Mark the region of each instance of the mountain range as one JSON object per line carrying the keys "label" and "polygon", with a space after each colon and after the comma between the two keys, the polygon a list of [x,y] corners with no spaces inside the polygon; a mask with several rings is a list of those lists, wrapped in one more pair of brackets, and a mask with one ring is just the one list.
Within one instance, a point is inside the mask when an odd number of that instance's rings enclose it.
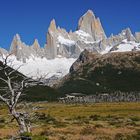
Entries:
{"label": "mountain range", "polygon": [[110,53],[119,52],[136,51],[140,51],[140,32],[135,32],[134,36],[129,28],[123,30],[117,35],[112,35],[109,37],[107,37],[100,21],[90,9],[79,19],[77,30],[73,32],[72,31],[68,32],[64,29],[56,26],[56,23],[54,19],[50,22],[46,38],[46,44],[44,44],[44,47],[40,47],[40,44],[36,38],[34,42],[31,46],[25,44],[21,39],[20,35],[16,34],[13,39],[9,51],[5,50],[4,48],[0,48],[1,55],[5,56],[8,54],[12,54],[9,58],[13,63],[12,67],[15,69],[20,65],[22,65],[18,71],[29,77],[32,77],[36,79],[42,77],[45,79],[55,76],[60,78],[64,76],[69,73],[69,69],[74,62],[76,61],[79,56],[85,49],[93,53],[102,55]]}

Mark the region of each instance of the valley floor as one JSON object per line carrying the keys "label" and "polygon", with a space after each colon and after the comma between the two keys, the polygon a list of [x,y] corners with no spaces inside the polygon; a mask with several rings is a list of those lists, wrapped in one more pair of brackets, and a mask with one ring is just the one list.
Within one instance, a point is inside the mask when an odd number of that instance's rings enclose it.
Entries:
{"label": "valley floor", "polygon": [[[75,104],[67,105],[69,104],[46,103],[29,103],[25,105],[20,104],[17,109],[21,110],[23,106],[24,106],[27,111],[30,112],[32,124],[32,132],[34,137],[33,140],[45,140],[45,136],[50,140],[123,140],[121,139],[128,140],[140,140],[140,102],[134,103],[107,103],[85,104]],[[15,135],[17,131],[17,127],[15,122],[9,123],[11,117],[8,113],[6,107],[0,104],[0,137],[2,140],[7,139],[12,135]]]}

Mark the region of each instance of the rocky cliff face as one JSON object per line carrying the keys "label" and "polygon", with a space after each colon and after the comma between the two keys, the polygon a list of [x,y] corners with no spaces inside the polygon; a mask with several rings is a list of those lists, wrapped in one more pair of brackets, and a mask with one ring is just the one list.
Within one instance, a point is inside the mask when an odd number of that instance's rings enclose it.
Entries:
{"label": "rocky cliff face", "polygon": [[135,33],[135,37],[129,28],[123,30],[120,34],[116,35],[111,35],[111,36],[107,38],[99,18],[96,18],[95,14],[90,10],[89,10],[79,19],[77,31],[71,32],[73,31],[68,32],[64,29],[59,27],[58,28],[54,19],[50,22],[50,25],[48,29],[46,40],[47,44],[43,45],[46,47],[42,48],[41,48],[36,38],[33,44],[34,45],[29,46],[22,42],[19,35],[15,35],[11,44],[10,53],[13,53],[17,58],[17,60],[21,60],[26,63],[26,59],[28,59],[34,57],[39,57],[43,58],[44,57],[48,59],[52,59],[61,57],[72,58],[77,58],[84,49],[96,53],[100,53],[102,54],[110,52],[121,51],[129,51],[140,50],[140,34],[139,32]]}
{"label": "rocky cliff face", "polygon": [[93,48],[93,44],[96,42],[106,38],[106,36],[103,29],[99,19],[97,18],[96,20],[95,16],[91,10],[89,10],[85,15],[80,18],[78,26],[78,30],[74,32],[69,32],[69,34],[66,30],[59,27],[57,29],[56,25],[55,20],[52,20],[49,27],[47,35],[47,44],[45,50],[46,48],[46,57],[51,59],[59,56],[66,57],[73,57],[77,58],[81,52],[82,51],[86,48],[88,48],[92,50],[93,51],[97,52],[98,49],[99,51],[98,45],[97,48]]}
{"label": "rocky cliff face", "polygon": [[90,34],[92,36],[94,41],[99,41],[106,38],[106,36],[100,21],[100,19],[95,17],[94,13],[90,10],[88,10],[87,13],[84,14],[80,19],[78,25],[78,30],[82,30],[83,31]]}
{"label": "rocky cliff face", "polygon": [[37,39],[35,39],[35,40],[33,44],[34,45],[29,46],[22,42],[20,36],[17,34],[16,34],[13,39],[12,44],[11,42],[10,53],[15,55],[17,59],[17,60],[22,61],[25,63],[26,63],[26,59],[28,59],[32,57],[32,58],[35,57],[43,57],[44,55],[44,50],[42,47],[41,49]]}
{"label": "rocky cliff face", "polygon": [[8,55],[8,51],[3,48],[0,48],[0,56],[7,55]]}
{"label": "rocky cliff face", "polygon": [[140,42],[140,32],[136,32],[135,35],[135,39],[136,37],[137,42]]}
{"label": "rocky cliff face", "polygon": [[97,19],[94,14],[91,10],[88,10],[80,19],[78,24],[78,28],[77,31],[71,32],[73,31],[68,32],[64,29],[56,26],[56,23],[54,19],[50,22],[50,25],[48,29],[46,40],[47,43],[44,48],[40,48],[40,46],[37,40],[32,44],[34,45],[29,46],[22,42],[20,37],[18,34],[14,36],[10,49],[10,53],[13,53],[17,58],[17,60],[21,60],[25,62],[27,61],[25,60],[30,58],[28,57],[44,57],[48,59],[53,59],[59,57],[73,58],[77,58],[81,52],[85,49],[87,49],[96,52],[103,50],[105,48],[101,48],[101,46],[95,45],[93,45],[100,41],[107,38],[106,37],[106,36],[100,21],[98,17]]}
{"label": "rocky cliff face", "polygon": [[47,58],[54,59],[57,55],[57,47],[55,35],[57,31],[55,20],[53,19],[50,24],[50,26],[48,30],[47,37],[47,44],[45,48],[46,52],[46,54]]}

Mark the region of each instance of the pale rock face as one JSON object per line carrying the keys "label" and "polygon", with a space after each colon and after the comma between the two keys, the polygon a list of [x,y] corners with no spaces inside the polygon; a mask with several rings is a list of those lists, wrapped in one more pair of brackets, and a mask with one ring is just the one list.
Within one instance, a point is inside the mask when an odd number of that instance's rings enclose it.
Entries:
{"label": "pale rock face", "polygon": [[126,28],[128,29],[122,31],[121,35],[126,39],[129,41],[136,41],[136,40],[131,31],[130,28]]}
{"label": "pale rock face", "polygon": [[8,51],[3,48],[0,48],[0,56],[4,55],[8,55]]}
{"label": "pale rock face", "polygon": [[19,60],[26,62],[26,59],[37,57],[45,57],[48,59],[53,59],[59,57],[73,58],[77,58],[84,49],[86,49],[92,51],[98,52],[105,48],[101,48],[101,46],[98,46],[99,41],[106,38],[106,36],[103,29],[100,21],[99,18],[96,18],[92,11],[88,9],[87,13],[80,18],[77,31],[73,32],[72,31],[68,32],[64,29],[56,26],[56,23],[54,19],[50,22],[50,26],[49,26],[47,35],[46,40],[47,43],[44,48],[41,48],[36,38],[33,44],[34,45],[29,46],[22,42],[19,35],[15,35],[13,40],[11,44],[10,52],[12,52],[17,58]]}
{"label": "pale rock face", "polygon": [[17,34],[16,34],[13,39],[12,44],[11,42],[10,53],[15,55],[17,58],[17,60],[24,61],[22,62],[26,63],[26,59],[29,59],[31,57],[42,57],[44,56],[42,48],[41,49],[37,39],[36,38],[33,44],[34,45],[29,46],[22,42],[20,36]]}
{"label": "pale rock face", "polygon": [[52,32],[50,30],[47,34],[47,44],[45,48],[46,52],[46,57],[49,59],[54,59],[55,58],[57,54],[56,45],[55,37],[54,37]]}
{"label": "pale rock face", "polygon": [[78,30],[74,32],[70,31],[69,34],[65,29],[58,27],[57,29],[56,25],[55,20],[52,20],[49,27],[47,35],[47,44],[45,48],[46,52],[46,57],[50,59],[52,59],[56,57],[60,57],[60,56],[69,58],[71,57],[75,57],[77,58],[81,52],[85,49],[91,50],[96,52],[103,48],[98,48],[97,44],[95,49],[94,47],[95,42],[99,41],[106,38],[106,36],[103,29],[101,24],[99,18],[96,19],[92,11],[90,9],[85,15],[81,17],[79,21]]}
{"label": "pale rock face", "polygon": [[30,51],[30,55],[31,54],[36,57],[41,57],[41,58],[45,57],[45,55],[44,48],[41,48],[39,43],[37,39],[35,39],[33,44],[31,44],[33,45],[29,47]]}
{"label": "pale rock face", "polygon": [[21,49],[22,45],[22,43],[20,39],[20,36],[17,34],[16,34],[13,39],[12,44],[11,42],[10,53],[11,53],[15,55],[17,55],[17,51],[19,45]]}
{"label": "pale rock face", "polygon": [[[27,47],[25,43],[22,42],[20,37],[17,33],[14,37],[12,42],[11,45],[10,49],[10,53],[15,55],[17,58],[17,60],[20,60],[26,62],[26,58],[28,58],[28,55],[26,55],[30,53],[28,51],[27,51]],[[26,53],[25,54],[26,51],[28,52]]]}
{"label": "pale rock face", "polygon": [[135,35],[135,39],[136,37],[137,42],[140,42],[140,32],[136,32]]}
{"label": "pale rock face", "polygon": [[49,29],[47,30],[54,32],[56,31],[56,23],[54,18],[50,23]]}
{"label": "pale rock face", "polygon": [[[37,57],[43,58],[44,57],[48,59],[52,59],[64,57],[69,58],[78,58],[81,52],[86,49],[89,51],[97,53],[116,51],[116,50],[120,44],[124,44],[123,40],[127,40],[129,42],[140,42],[140,32],[136,33],[135,36],[134,36],[129,28],[126,29],[117,35],[111,35],[110,37],[106,38],[106,36],[100,21],[100,19],[95,17],[94,13],[90,10],[88,10],[79,20],[78,26],[78,30],[77,30],[73,32],[72,31],[68,32],[63,28],[57,27],[54,18],[50,23],[50,25],[48,29],[46,40],[47,44],[44,45],[44,48],[41,48],[37,39],[35,39],[34,43],[30,46],[29,46],[22,42],[20,36],[17,34],[15,35],[11,44],[10,51],[10,53],[14,54],[18,60],[25,62],[26,62],[26,60],[30,58],[34,59]],[[138,50],[138,46],[137,48],[135,45],[136,49],[135,48],[132,50]],[[120,47],[119,50],[121,50]]]}
{"label": "pale rock face", "polygon": [[74,57],[75,53],[76,54],[78,53],[74,51],[78,50],[77,49],[76,44],[76,42],[74,38],[72,39],[70,34],[69,36],[69,32],[68,34],[65,29],[61,29],[60,27],[56,28],[50,24],[50,25],[47,35],[47,44],[45,48],[46,52],[46,57],[49,59],[53,59],[57,57],[65,57],[69,58],[70,57]]}
{"label": "pale rock face", "polygon": [[54,59],[56,57],[57,53],[57,51],[55,45],[56,47],[55,35],[57,31],[56,26],[55,20],[53,19],[50,24],[47,35],[47,44],[45,50],[46,48],[46,57],[49,59]]}
{"label": "pale rock face", "polygon": [[106,36],[103,29],[99,18],[96,18],[92,11],[90,10],[88,10],[86,14],[81,17],[78,24],[78,30],[81,30],[87,33],[88,33],[93,37],[94,41],[102,40],[102,39],[106,38]]}
{"label": "pale rock face", "polygon": [[40,49],[40,45],[37,39],[35,39],[33,45],[33,49],[37,51],[38,50]]}

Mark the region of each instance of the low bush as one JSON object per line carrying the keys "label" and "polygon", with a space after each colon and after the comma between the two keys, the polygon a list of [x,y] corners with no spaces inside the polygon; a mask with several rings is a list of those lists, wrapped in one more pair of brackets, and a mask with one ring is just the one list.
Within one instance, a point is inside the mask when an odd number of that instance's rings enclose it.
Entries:
{"label": "low bush", "polygon": [[87,126],[85,127],[81,130],[80,134],[85,135],[95,134],[96,128],[92,126]]}
{"label": "low bush", "polygon": [[115,136],[114,140],[126,140],[125,137],[122,133],[117,133]]}
{"label": "low bush", "polygon": [[5,123],[5,119],[4,118],[0,118],[0,124],[3,123]]}
{"label": "low bush", "polygon": [[36,121],[36,120],[45,122],[46,123],[52,123],[56,122],[56,119],[50,115],[49,114],[47,115],[44,113],[40,113],[36,112],[33,118],[35,118],[32,120]]}
{"label": "low bush", "polygon": [[32,138],[32,140],[49,140],[46,136],[42,136],[34,135]]}
{"label": "low bush", "polygon": [[100,115],[92,115],[88,117],[94,121],[96,121],[100,120],[101,116],[100,118]]}
{"label": "low bush", "polygon": [[105,127],[101,124],[95,124],[95,128],[102,128]]}

